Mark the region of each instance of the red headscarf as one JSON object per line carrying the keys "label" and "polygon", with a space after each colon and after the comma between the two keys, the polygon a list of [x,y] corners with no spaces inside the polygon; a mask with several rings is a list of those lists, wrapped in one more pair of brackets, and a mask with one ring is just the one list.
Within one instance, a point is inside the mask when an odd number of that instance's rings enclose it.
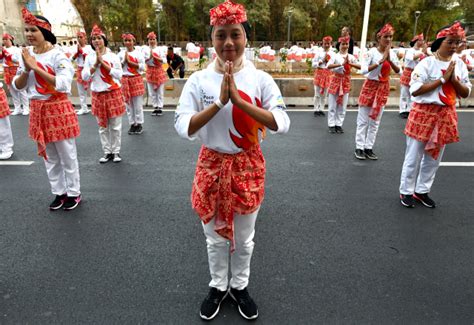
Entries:
{"label": "red headscarf", "polygon": [[339,43],[349,43],[350,41],[350,36],[345,36],[343,37],[339,37],[338,40]]}
{"label": "red headscarf", "polygon": [[424,36],[422,32],[421,34],[415,36],[411,41],[412,42],[414,42],[420,40],[424,40]]}
{"label": "red headscarf", "polygon": [[393,32],[395,31],[393,27],[390,23],[385,24],[383,27],[377,34],[378,37],[382,36],[391,32]]}
{"label": "red headscarf", "polygon": [[225,2],[215,7],[210,10],[210,25],[212,26],[234,24],[239,24],[247,21],[247,17],[245,9],[243,5],[234,3],[233,1],[227,0]]}
{"label": "red headscarf", "polygon": [[332,42],[333,40],[331,36],[326,36],[324,37],[323,37],[322,41],[325,42]]}
{"label": "red headscarf", "polygon": [[14,39],[15,38],[11,35],[7,33],[4,33],[2,37],[4,39],[10,39],[12,42]]}
{"label": "red headscarf", "polygon": [[83,31],[78,31],[76,34],[76,36],[79,36],[77,37],[81,36],[86,37],[86,33]]}
{"label": "red headscarf", "polygon": [[446,36],[457,36],[462,38],[465,37],[465,32],[461,25],[459,21],[456,21],[454,24],[449,27],[442,30],[436,35],[436,39],[448,37]]}
{"label": "red headscarf", "polygon": [[22,9],[22,17],[25,24],[37,26],[47,30],[51,32],[51,26],[47,21],[40,19],[36,17],[29,11],[24,7]]}
{"label": "red headscarf", "polygon": [[132,34],[128,33],[125,33],[121,35],[121,38],[124,40],[126,40],[130,39],[135,40],[135,38]]}
{"label": "red headscarf", "polygon": [[156,35],[153,31],[147,34],[147,39],[154,38],[156,39],[158,37]]}
{"label": "red headscarf", "polygon": [[104,32],[96,25],[94,25],[91,32],[91,36],[101,36],[106,37]]}

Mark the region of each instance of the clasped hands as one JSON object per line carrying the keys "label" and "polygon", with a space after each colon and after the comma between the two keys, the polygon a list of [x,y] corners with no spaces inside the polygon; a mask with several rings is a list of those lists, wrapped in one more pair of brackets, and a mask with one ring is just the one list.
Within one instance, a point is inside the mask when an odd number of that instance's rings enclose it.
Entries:
{"label": "clasped hands", "polygon": [[226,61],[224,67],[224,74],[223,79],[221,85],[221,90],[219,99],[223,105],[227,104],[230,99],[234,105],[240,106],[242,99],[239,93],[234,80],[233,73],[233,62],[229,61]]}

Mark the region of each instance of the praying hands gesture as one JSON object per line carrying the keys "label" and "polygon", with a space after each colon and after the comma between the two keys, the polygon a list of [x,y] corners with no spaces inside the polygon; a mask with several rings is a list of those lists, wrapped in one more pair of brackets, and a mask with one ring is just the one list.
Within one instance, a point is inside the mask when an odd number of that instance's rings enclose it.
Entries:
{"label": "praying hands gesture", "polygon": [[25,65],[26,71],[34,70],[38,68],[38,66],[36,60],[29,52],[28,48],[23,48],[22,51],[22,57]]}

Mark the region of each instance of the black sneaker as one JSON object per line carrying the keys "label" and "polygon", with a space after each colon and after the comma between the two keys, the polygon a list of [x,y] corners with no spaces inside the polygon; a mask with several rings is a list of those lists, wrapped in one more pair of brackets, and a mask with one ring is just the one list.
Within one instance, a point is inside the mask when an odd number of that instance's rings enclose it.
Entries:
{"label": "black sneaker", "polygon": [[109,153],[105,155],[99,159],[99,163],[101,163],[102,164],[107,162],[113,159],[113,154]]}
{"label": "black sneaker", "polygon": [[366,157],[363,150],[361,149],[356,149],[354,153],[356,158],[360,160],[365,160],[366,158]]}
{"label": "black sneaker", "polygon": [[413,196],[414,198],[420,202],[425,206],[429,208],[435,208],[436,206],[435,202],[428,196],[428,193],[422,193],[424,194],[417,193],[415,192]]}
{"label": "black sneaker", "polygon": [[248,293],[247,288],[240,290],[235,289],[231,288],[229,292],[230,296],[237,302],[239,311],[242,316],[243,317],[248,320],[252,320],[258,318],[258,310],[257,306],[253,300]]}
{"label": "black sneaker", "polygon": [[341,126],[335,126],[336,132],[336,133],[340,134],[344,133],[344,131]]}
{"label": "black sneaker", "polygon": [[409,115],[409,112],[402,112],[399,114],[400,118],[405,119],[407,119]]}
{"label": "black sneaker", "polygon": [[159,116],[163,115],[163,112],[161,108],[158,108],[157,111],[157,115]]}
{"label": "black sneaker", "polygon": [[71,210],[75,209],[78,206],[82,199],[81,200],[81,195],[80,195],[76,197],[70,197],[68,196],[65,201],[63,207],[63,209],[68,211]]}
{"label": "black sneaker", "polygon": [[211,288],[208,294],[202,303],[200,313],[200,317],[205,320],[210,320],[214,318],[218,314],[220,307],[221,302],[224,300],[227,295],[228,291],[221,291],[216,288]]}
{"label": "black sneaker", "polygon": [[138,124],[136,127],[134,135],[135,134],[141,134],[143,133],[143,129],[142,124]]}
{"label": "black sneaker", "polygon": [[325,115],[324,111],[320,110],[322,111],[319,111],[319,115],[321,116],[325,116]]}
{"label": "black sneaker", "polygon": [[131,125],[129,131],[128,129],[128,134],[131,135],[135,134],[136,127],[135,125]]}
{"label": "black sneaker", "polygon": [[64,202],[65,202],[67,198],[67,194],[62,194],[64,195],[56,195],[56,196],[53,202],[49,205],[50,210],[57,210],[64,206]]}
{"label": "black sneaker", "polygon": [[114,163],[118,163],[122,161],[122,159],[119,153],[114,153],[113,156],[113,161]]}
{"label": "black sneaker", "polygon": [[334,125],[333,127],[329,127],[329,128],[328,132],[332,134],[335,134],[336,132],[336,128]]}
{"label": "black sneaker", "polygon": [[314,116],[319,116],[320,115],[320,111],[315,111],[313,112]]}
{"label": "black sneaker", "polygon": [[366,157],[367,158],[371,160],[376,160],[379,158],[373,153],[372,149],[366,149],[365,148],[364,153]]}
{"label": "black sneaker", "polygon": [[400,201],[403,206],[410,208],[414,208],[415,205],[413,204],[415,203],[414,200],[413,195],[408,195],[400,194]]}
{"label": "black sneaker", "polygon": [[150,114],[153,116],[158,116],[158,107],[154,107],[154,109],[152,113]]}

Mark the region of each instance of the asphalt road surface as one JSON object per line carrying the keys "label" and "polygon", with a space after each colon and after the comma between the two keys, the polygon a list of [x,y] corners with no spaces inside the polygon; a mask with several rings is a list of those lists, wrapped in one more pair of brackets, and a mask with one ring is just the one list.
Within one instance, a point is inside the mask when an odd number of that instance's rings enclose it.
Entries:
{"label": "asphalt road surface", "polygon": [[[258,218],[249,290],[259,307],[261,324],[474,324],[474,167],[440,167],[432,191],[437,209],[401,207],[398,197],[399,180],[405,147],[403,131],[404,121],[393,111],[384,114],[374,152],[381,158],[377,161],[358,161],[353,157],[356,111],[348,112],[343,135],[327,133],[327,119],[313,116],[311,112],[290,111],[291,129],[287,135],[268,135],[262,146],[267,162],[266,196]],[[200,324],[199,307],[208,290],[209,276],[205,240],[199,220],[190,207],[191,184],[200,143],[179,138],[173,127],[173,111],[166,111],[162,117],[151,117],[147,111],[143,135],[130,136],[124,119],[121,163],[98,164],[101,152],[96,121],[91,115],[79,117],[83,133],[77,140],[83,198],[82,205],[72,212],[47,210],[52,197],[43,162],[36,154],[35,144],[27,138],[27,118],[20,116],[11,117],[15,143],[13,161],[34,161],[30,166],[0,166],[0,324]],[[448,145],[443,162],[474,162],[474,115],[472,111],[459,113],[461,143]],[[244,324],[233,302],[227,298],[213,324]]]}

